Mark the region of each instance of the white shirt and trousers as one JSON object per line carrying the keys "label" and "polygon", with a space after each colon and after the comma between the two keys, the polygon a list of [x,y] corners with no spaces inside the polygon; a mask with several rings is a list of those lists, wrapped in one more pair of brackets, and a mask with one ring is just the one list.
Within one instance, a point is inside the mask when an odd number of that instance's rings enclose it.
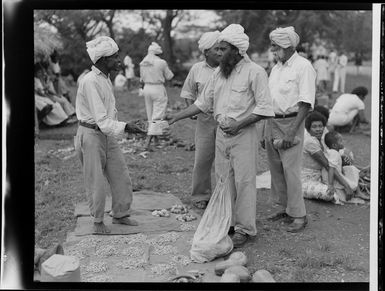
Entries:
{"label": "white shirt and trousers", "polygon": [[[218,126],[216,136],[215,169],[217,181],[229,171],[228,164],[230,158],[230,172],[229,176],[232,201],[232,224],[236,232],[252,236],[256,236],[256,187],[255,183],[256,171],[256,158],[258,154],[257,139],[257,132],[255,123],[241,129],[235,136],[227,136]],[[229,117],[238,121],[243,119],[252,113],[265,116],[274,116],[268,86],[268,78],[264,69],[250,60],[242,59],[235,67],[228,78],[224,78],[218,67],[204,88],[202,93],[194,103],[200,110],[206,113],[213,109],[214,117],[217,121],[220,115]]]}
{"label": "white shirt and trousers", "polygon": [[[211,170],[215,157],[215,144],[217,123],[212,114],[211,110],[207,113],[202,113],[198,114],[195,135],[195,158],[192,179],[192,202],[209,201],[212,192],[211,185]],[[200,94],[216,68],[214,68],[208,65],[206,61],[202,61],[193,65],[184,83],[180,97],[195,101]]]}
{"label": "white shirt and trousers", "polygon": [[267,154],[271,175],[271,192],[273,197],[281,208],[290,216],[296,218],[305,216],[306,212],[302,190],[301,177],[301,165],[304,136],[304,123],[303,121],[295,135],[300,139],[299,143],[288,149],[275,149],[272,142],[274,138],[283,138],[292,125],[293,121],[296,117],[288,114],[295,115],[298,111],[298,103],[303,102],[309,104],[313,109],[315,98],[316,72],[309,61],[296,52],[283,64],[279,62],[272,69],[269,79],[269,84],[270,92],[273,102],[273,107],[276,117],[265,121],[266,146]]}
{"label": "white shirt and trousers", "polygon": [[174,75],[168,67],[167,62],[155,55],[153,64],[149,65],[140,64],[140,78],[141,82],[145,83],[143,90],[148,121],[149,122],[157,120],[163,120],[165,116],[167,107],[168,98],[165,86],[164,85],[165,81],[172,79]]}
{"label": "white shirt and trousers", "polygon": [[[75,139],[75,149],[79,157],[82,164],[87,197],[91,214],[94,218],[94,222],[98,223],[102,222],[104,217],[106,193],[105,184],[105,177],[110,185],[112,200],[112,216],[117,219],[129,216],[129,212],[132,201],[132,185],[125,159],[121,150],[116,140],[117,137],[123,136],[126,123],[117,121],[117,111],[115,105],[115,100],[112,83],[107,76],[94,66],[92,66],[92,70],[83,77],[79,84],[76,101],[76,114],[80,124]],[[88,126],[82,126],[83,122]]]}
{"label": "white shirt and trousers", "polygon": [[340,92],[344,93],[345,91],[346,70],[347,62],[348,64],[348,59],[346,55],[342,54],[342,55],[338,57],[338,63],[335,72],[334,76],[333,89],[334,92],[337,92],[340,85]]}

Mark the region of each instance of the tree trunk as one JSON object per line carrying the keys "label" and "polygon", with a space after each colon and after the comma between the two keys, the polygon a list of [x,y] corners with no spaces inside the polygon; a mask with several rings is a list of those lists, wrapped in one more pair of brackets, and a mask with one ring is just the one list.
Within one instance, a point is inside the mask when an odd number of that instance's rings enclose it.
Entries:
{"label": "tree trunk", "polygon": [[167,10],[166,15],[164,19],[162,24],[163,28],[164,43],[163,46],[164,56],[170,67],[173,67],[175,63],[175,59],[172,48],[173,48],[173,41],[171,37],[171,33],[172,27],[171,25],[173,20],[176,15],[176,13],[174,14],[173,10]]}

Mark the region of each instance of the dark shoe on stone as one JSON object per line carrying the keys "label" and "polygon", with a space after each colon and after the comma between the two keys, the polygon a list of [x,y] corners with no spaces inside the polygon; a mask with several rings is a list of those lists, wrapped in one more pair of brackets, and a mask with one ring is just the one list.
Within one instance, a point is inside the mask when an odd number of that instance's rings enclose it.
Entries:
{"label": "dark shoe on stone", "polygon": [[288,215],[284,218],[283,219],[281,223],[284,224],[289,224],[293,223],[293,222],[295,218],[292,217]]}
{"label": "dark shoe on stone", "polygon": [[308,222],[306,215],[305,217],[301,218],[295,218],[291,224],[290,223],[286,229],[286,231],[294,233],[302,231],[306,226]]}
{"label": "dark shoe on stone", "polygon": [[237,248],[238,248],[244,245],[248,239],[250,237],[246,234],[243,234],[239,232],[235,232],[231,239],[232,239],[234,247]]}
{"label": "dark shoe on stone", "polygon": [[280,212],[278,212],[267,217],[267,220],[271,221],[275,221],[286,218],[287,216],[288,218],[288,214],[286,212],[282,211]]}

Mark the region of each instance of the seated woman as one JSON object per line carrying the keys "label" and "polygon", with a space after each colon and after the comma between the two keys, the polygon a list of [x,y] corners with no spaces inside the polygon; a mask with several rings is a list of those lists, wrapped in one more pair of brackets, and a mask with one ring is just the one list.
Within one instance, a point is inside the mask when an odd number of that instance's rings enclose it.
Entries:
{"label": "seated woman", "polygon": [[52,126],[67,123],[71,123],[72,121],[64,111],[60,104],[49,99],[50,98],[40,96],[36,94],[35,95],[35,106],[38,111],[43,111],[45,107],[46,108],[52,107],[52,108],[49,112],[49,113],[44,116],[41,121],[45,124],[49,126]]}
{"label": "seated woman", "polygon": [[[334,188],[322,181],[322,167],[329,171],[329,163],[324,153],[325,149],[321,142],[321,140],[327,120],[320,112],[313,112],[305,119],[305,127],[308,133],[309,134],[304,136],[303,160],[302,167],[302,185],[304,198],[311,199],[318,199],[328,201],[334,201]],[[338,171],[334,171],[334,178],[343,186],[348,197],[353,196],[353,191],[346,181]]]}
{"label": "seated woman", "polygon": [[44,71],[40,66],[36,65],[35,68],[35,92],[39,95],[43,97],[46,97],[50,99],[55,102],[58,102],[63,108],[66,114],[70,117],[72,117],[76,115],[75,109],[74,108],[70,102],[65,98],[59,95],[57,95],[52,82],[48,79],[47,80],[47,76]]}

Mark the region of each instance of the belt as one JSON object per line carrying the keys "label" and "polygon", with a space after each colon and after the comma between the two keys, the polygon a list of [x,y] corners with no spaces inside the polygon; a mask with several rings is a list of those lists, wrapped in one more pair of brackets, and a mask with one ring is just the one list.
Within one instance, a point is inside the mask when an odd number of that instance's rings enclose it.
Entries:
{"label": "belt", "polygon": [[298,112],[294,112],[292,113],[280,115],[281,114],[275,114],[275,117],[273,117],[277,119],[282,118],[288,118],[297,116]]}
{"label": "belt", "polygon": [[79,121],[79,125],[85,127],[97,130],[101,131],[100,130],[100,129],[96,124],[92,124],[81,121]]}
{"label": "belt", "polygon": [[152,85],[163,85],[163,83],[155,83],[149,82],[145,82],[145,84]]}

